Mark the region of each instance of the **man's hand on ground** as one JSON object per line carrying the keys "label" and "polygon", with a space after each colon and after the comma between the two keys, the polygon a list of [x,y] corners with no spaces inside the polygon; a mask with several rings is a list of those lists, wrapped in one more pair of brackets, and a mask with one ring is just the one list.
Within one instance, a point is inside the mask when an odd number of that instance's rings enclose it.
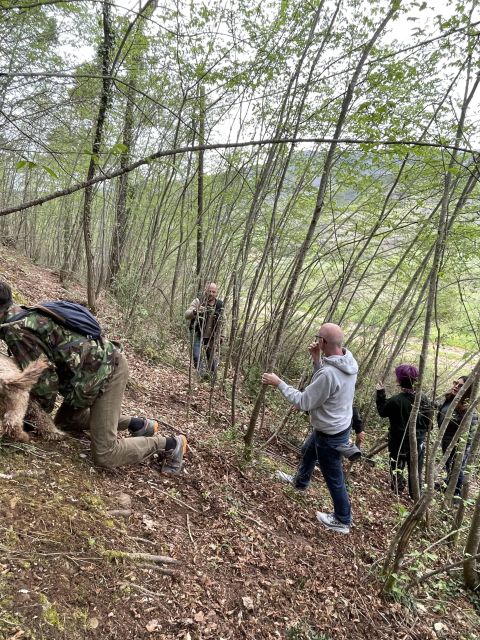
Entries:
{"label": "man's hand on ground", "polygon": [[376,385],[376,389],[377,391],[385,389],[383,381],[378,381]]}
{"label": "man's hand on ground", "polygon": [[272,373],[264,373],[262,376],[262,383],[267,385],[278,386],[281,382],[281,380],[276,374]]}

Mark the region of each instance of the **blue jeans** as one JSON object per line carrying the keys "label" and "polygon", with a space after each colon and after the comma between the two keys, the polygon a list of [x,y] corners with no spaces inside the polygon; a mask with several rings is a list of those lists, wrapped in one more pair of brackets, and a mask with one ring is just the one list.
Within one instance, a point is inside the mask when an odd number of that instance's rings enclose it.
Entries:
{"label": "blue jeans", "polygon": [[217,361],[215,358],[215,344],[214,339],[202,338],[197,334],[195,332],[193,343],[193,360],[195,369],[202,374],[205,368],[201,352],[202,350],[202,341],[207,360],[209,373],[210,372],[214,373],[217,368]]}
{"label": "blue jeans", "polygon": [[344,524],[351,525],[351,506],[346,487],[343,473],[342,456],[336,449],[337,445],[347,444],[350,436],[349,428],[340,434],[332,435],[321,434],[313,429],[302,446],[302,458],[294,479],[294,485],[299,488],[304,488],[308,486],[317,461],[330,493],[333,502],[335,517]]}

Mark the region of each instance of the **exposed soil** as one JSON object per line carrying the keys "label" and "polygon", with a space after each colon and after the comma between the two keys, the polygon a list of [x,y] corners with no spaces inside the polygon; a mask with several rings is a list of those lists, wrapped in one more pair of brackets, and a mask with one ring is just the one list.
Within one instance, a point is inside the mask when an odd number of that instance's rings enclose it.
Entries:
{"label": "exposed soil", "polygon": [[[128,412],[162,418],[166,433],[183,432],[189,437],[190,449],[183,474],[174,478],[160,474],[157,461],[108,473],[91,466],[88,438],[52,443],[35,440],[32,445],[14,445],[0,441],[0,639],[141,639],[255,639],[326,640],[394,638],[424,640],[439,638],[471,640],[477,638],[478,618],[467,594],[445,578],[417,592],[397,594],[398,600],[381,597],[379,576],[381,561],[400,516],[382,469],[359,464],[352,468],[349,481],[356,523],[349,537],[325,530],[315,520],[315,510],[330,510],[328,494],[318,475],[307,494],[299,494],[273,481],[273,470],[294,468],[296,457],[288,448],[274,442],[249,465],[243,464],[241,434],[228,427],[229,400],[215,390],[212,417],[208,422],[209,386],[196,384],[187,420],[188,380],[185,361],[178,361],[178,368],[150,364],[126,347],[132,379],[123,405]],[[9,250],[1,249],[0,275],[9,280],[26,303],[59,296],[85,300],[81,286],[64,291],[55,273],[36,266]],[[98,314],[111,337],[119,331],[115,311],[104,304]],[[125,556],[137,552],[166,556],[179,560],[179,565],[158,564]],[[130,515],[109,515],[111,510],[131,510]],[[263,440],[273,419],[265,416]]]}

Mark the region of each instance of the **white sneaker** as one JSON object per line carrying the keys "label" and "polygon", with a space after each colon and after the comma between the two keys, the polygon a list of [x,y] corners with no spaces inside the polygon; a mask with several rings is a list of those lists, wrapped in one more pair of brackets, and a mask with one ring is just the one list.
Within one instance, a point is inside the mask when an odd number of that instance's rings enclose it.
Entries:
{"label": "white sneaker", "polygon": [[297,491],[303,492],[307,490],[307,487],[296,487],[294,483],[294,480],[295,476],[293,475],[288,474],[278,469],[275,473],[275,478],[283,483],[292,485],[293,488]]}
{"label": "white sneaker", "polygon": [[275,473],[275,477],[280,481],[287,484],[292,484],[294,476],[286,473],[278,469]]}
{"label": "white sneaker", "polygon": [[350,526],[339,521],[333,513],[329,514],[321,512],[316,512],[316,517],[319,522],[329,529],[345,534],[350,534]]}

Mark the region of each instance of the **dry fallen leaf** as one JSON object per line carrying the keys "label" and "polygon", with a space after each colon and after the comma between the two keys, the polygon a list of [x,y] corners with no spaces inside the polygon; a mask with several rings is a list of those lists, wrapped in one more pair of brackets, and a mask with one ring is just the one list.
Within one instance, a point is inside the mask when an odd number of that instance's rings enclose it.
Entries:
{"label": "dry fallen leaf", "polygon": [[149,517],[150,516],[144,514],[142,517],[142,523],[146,528],[147,530],[151,530],[155,528],[155,521]]}
{"label": "dry fallen leaf", "polygon": [[118,505],[125,509],[127,509],[131,508],[132,501],[130,495],[127,494],[123,492],[120,492],[116,497],[116,501]]}
{"label": "dry fallen leaf", "polygon": [[244,596],[243,598],[242,596],[242,601],[244,608],[250,611],[253,611],[254,607],[253,600],[250,596]]}
{"label": "dry fallen leaf", "polygon": [[194,615],[194,619],[196,622],[203,623],[205,620],[205,616],[203,612],[204,611],[199,611]]}
{"label": "dry fallen leaf", "polygon": [[149,621],[146,626],[146,630],[150,633],[154,632],[155,631],[159,628],[158,619],[154,619],[150,621]]}

